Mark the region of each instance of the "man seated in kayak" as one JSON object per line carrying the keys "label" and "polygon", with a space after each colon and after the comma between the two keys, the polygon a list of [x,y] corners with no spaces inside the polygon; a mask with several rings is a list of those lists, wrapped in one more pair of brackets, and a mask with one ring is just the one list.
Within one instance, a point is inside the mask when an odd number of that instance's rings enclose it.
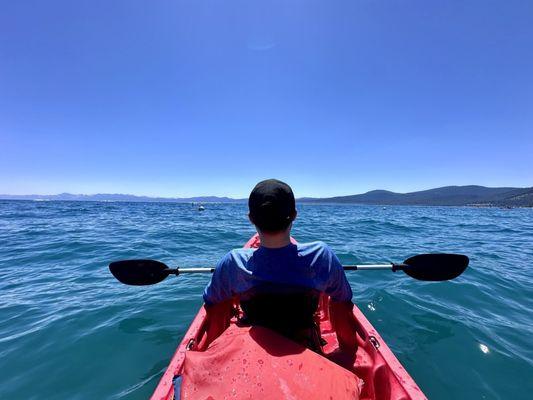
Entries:
{"label": "man seated in kayak", "polygon": [[324,242],[292,243],[290,234],[293,222],[297,215],[294,196],[290,187],[281,181],[270,179],[258,183],[249,196],[249,219],[256,227],[260,240],[260,247],[256,249],[243,248],[230,251],[218,262],[210,282],[204,290],[204,299],[208,315],[207,345],[226,329],[234,299],[238,298],[245,314],[245,319],[252,324],[267,326],[315,350],[320,351],[320,344],[312,334],[320,335],[318,329],[312,329],[314,324],[313,315],[317,308],[319,292],[330,296],[330,315],[343,354],[354,356],[357,348],[354,326],[356,322],[352,312],[352,291],[340,262],[331,249]]}

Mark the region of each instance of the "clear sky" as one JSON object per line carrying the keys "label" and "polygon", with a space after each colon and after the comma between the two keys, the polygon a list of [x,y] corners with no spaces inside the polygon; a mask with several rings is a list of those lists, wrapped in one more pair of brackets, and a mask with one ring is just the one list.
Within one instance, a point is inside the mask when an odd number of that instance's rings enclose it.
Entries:
{"label": "clear sky", "polygon": [[0,0],[0,194],[118,193],[170,196],[213,195],[245,196],[258,180],[275,176],[293,185],[297,197],[354,194],[377,188],[404,192],[446,185],[533,186],[533,1],[397,1],[356,0],[342,1],[222,1]]}

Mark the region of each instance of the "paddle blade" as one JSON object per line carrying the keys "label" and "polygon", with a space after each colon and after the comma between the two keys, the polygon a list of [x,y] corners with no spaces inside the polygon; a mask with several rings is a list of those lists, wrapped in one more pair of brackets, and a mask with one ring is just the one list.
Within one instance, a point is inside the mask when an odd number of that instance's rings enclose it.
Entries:
{"label": "paddle blade", "polygon": [[155,284],[164,280],[169,274],[169,268],[164,263],[153,260],[124,260],[122,261],[112,262],[109,266],[110,271],[116,279],[125,284],[138,286]]}
{"label": "paddle blade", "polygon": [[401,269],[408,275],[416,279],[424,281],[444,281],[454,279],[463,273],[467,267],[470,259],[465,255],[453,254],[421,254],[410,258],[404,261],[404,264]]}

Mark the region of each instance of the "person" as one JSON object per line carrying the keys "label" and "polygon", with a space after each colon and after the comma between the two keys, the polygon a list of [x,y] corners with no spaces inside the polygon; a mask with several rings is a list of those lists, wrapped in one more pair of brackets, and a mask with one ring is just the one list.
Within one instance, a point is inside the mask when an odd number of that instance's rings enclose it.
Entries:
{"label": "person", "polygon": [[296,243],[291,240],[291,229],[297,214],[294,193],[288,184],[275,179],[269,179],[258,183],[253,189],[248,200],[250,222],[254,224],[260,239],[260,245],[258,249],[242,248],[229,251],[217,264],[210,282],[205,288],[203,296],[206,307],[208,325],[205,346],[215,339],[227,326],[233,306],[234,299],[238,298],[245,315],[245,321],[270,327],[318,352],[320,345],[312,332],[320,332],[316,329],[310,329],[314,323],[313,315],[318,305],[318,293],[324,293],[330,297],[330,317],[343,353],[354,357],[357,347],[354,326],[356,322],[352,312],[352,291],[340,262],[329,246],[320,241],[309,243]]}

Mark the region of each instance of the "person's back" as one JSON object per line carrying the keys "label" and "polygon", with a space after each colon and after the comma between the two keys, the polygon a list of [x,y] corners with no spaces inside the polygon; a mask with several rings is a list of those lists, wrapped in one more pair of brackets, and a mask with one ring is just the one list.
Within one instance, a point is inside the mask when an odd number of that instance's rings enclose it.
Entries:
{"label": "person's back", "polygon": [[[245,314],[247,322],[269,327],[292,338],[301,337],[301,332],[311,328],[320,292],[329,295],[336,310],[332,308],[332,314],[347,320],[353,319],[351,312],[351,304],[352,292],[341,264],[331,249],[323,241],[301,244],[291,242],[290,231],[297,214],[294,196],[290,187],[284,183],[276,180],[267,180],[256,185],[249,197],[249,219],[256,227],[262,245],[257,249],[237,249],[231,251],[218,263],[212,278],[204,292],[204,299],[208,313],[208,320],[213,320],[215,314],[220,314],[222,305],[231,306],[232,299],[237,297]],[[209,329],[208,342],[214,339],[225,328],[219,323]],[[339,336],[339,343],[355,347],[354,339],[343,340]]]}
{"label": "person's back", "polygon": [[268,287],[270,291],[276,292],[278,288],[283,291],[282,286],[291,286],[312,289],[328,294],[335,301],[351,301],[352,294],[351,289],[346,279],[342,266],[330,248],[322,241],[302,244],[290,243],[282,247],[270,248],[262,244],[258,249],[235,249],[230,252],[218,263],[211,281],[204,291],[204,300],[208,305],[222,302],[237,295],[242,300],[248,300],[258,289]]}

